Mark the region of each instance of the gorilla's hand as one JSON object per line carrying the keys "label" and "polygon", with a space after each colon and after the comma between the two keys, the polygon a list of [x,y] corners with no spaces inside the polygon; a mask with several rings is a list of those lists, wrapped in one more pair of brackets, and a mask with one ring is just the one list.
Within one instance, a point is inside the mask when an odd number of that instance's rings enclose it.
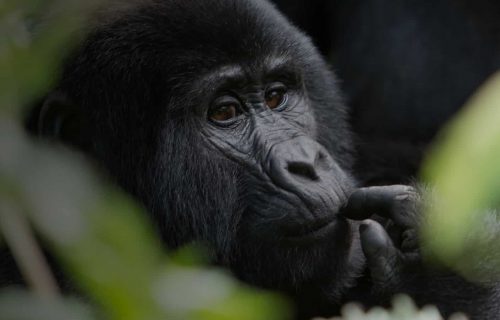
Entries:
{"label": "gorilla's hand", "polygon": [[[373,283],[373,290],[377,295],[388,296],[398,292],[404,291],[405,284],[415,275],[414,271],[421,266],[418,242],[418,229],[420,218],[420,195],[413,187],[401,185],[361,188],[357,190],[351,195],[347,205],[342,212],[347,218],[355,220],[364,220],[359,224],[360,241],[367,262],[367,266],[370,271]],[[374,215],[378,215],[372,220],[365,220]]]}

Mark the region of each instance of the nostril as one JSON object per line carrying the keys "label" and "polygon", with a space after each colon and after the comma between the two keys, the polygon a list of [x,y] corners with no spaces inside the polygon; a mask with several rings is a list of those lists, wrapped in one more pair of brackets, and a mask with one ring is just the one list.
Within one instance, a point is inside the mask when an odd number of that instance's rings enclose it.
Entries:
{"label": "nostril", "polygon": [[321,169],[319,170],[323,170],[327,171],[331,168],[328,154],[322,151],[319,151],[316,156],[316,158],[314,162],[315,167]]}
{"label": "nostril", "polygon": [[327,157],[325,153],[323,151],[319,151],[317,154],[315,161],[316,162],[325,161],[323,160],[327,159]]}
{"label": "nostril", "polygon": [[318,180],[319,178],[313,165],[305,162],[290,162],[288,165],[288,171],[293,174],[296,175],[314,180]]}

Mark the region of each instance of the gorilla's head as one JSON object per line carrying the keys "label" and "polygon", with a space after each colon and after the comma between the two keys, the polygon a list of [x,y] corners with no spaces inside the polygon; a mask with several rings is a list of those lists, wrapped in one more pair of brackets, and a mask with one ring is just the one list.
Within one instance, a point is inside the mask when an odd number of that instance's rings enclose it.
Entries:
{"label": "gorilla's head", "polygon": [[103,166],[118,183],[145,205],[166,244],[175,247],[194,241],[203,241],[212,247],[218,263],[228,266],[243,279],[265,286],[279,287],[319,280],[325,275],[334,280],[342,278],[348,265],[352,234],[348,222],[337,214],[354,185],[349,173],[351,160],[351,140],[344,109],[333,75],[308,38],[289,23],[268,2],[257,0],[157,0],[109,13],[97,24],[66,63],[58,86],[41,107],[37,122],[37,131],[79,147]]}

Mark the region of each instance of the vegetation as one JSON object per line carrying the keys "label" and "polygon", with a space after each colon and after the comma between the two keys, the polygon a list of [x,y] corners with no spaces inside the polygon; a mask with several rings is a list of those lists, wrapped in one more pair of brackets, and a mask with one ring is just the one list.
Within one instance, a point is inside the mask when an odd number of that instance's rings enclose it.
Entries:
{"label": "vegetation", "polygon": [[[386,310],[382,308],[374,308],[365,313],[360,306],[353,304],[348,304],[342,308],[342,317],[336,318],[332,318],[329,320],[443,320],[438,310],[432,306],[427,306],[420,310],[416,307],[410,298],[406,296],[399,295],[394,298],[393,303],[393,308],[390,310]],[[457,314],[452,316],[449,320],[467,320],[467,318],[461,314]],[[315,320],[323,320],[321,319],[312,319]]]}
{"label": "vegetation", "polygon": [[[491,78],[470,100],[459,115],[443,131],[426,163],[423,172],[424,177],[435,189],[433,202],[429,209],[427,217],[427,227],[424,231],[423,238],[428,249],[428,254],[471,279],[476,281],[499,280],[500,256],[496,244],[500,243],[499,234],[493,231],[498,229],[499,219],[497,214],[484,218],[494,209],[498,209],[500,202],[500,127],[498,123],[500,116],[500,72]],[[483,261],[482,272],[477,271],[474,264],[478,261]]]}

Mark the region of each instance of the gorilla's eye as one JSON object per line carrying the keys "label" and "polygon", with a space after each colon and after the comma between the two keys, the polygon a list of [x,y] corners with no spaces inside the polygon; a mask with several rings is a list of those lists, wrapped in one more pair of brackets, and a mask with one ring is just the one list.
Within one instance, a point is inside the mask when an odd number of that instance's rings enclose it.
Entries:
{"label": "gorilla's eye", "polygon": [[226,121],[233,118],[237,116],[237,110],[235,106],[233,105],[230,105],[226,106],[222,106],[218,107],[214,110],[211,111],[209,115],[210,119],[216,121]]}
{"label": "gorilla's eye", "polygon": [[234,98],[230,97],[221,97],[214,103],[213,107],[209,110],[208,114],[208,118],[212,121],[217,122],[225,122],[235,118],[241,114],[241,108],[238,102]]}
{"label": "gorilla's eye", "polygon": [[281,85],[277,85],[270,88],[266,91],[265,98],[267,106],[271,109],[276,109],[284,105],[287,99],[287,88],[283,85],[279,84]]}

